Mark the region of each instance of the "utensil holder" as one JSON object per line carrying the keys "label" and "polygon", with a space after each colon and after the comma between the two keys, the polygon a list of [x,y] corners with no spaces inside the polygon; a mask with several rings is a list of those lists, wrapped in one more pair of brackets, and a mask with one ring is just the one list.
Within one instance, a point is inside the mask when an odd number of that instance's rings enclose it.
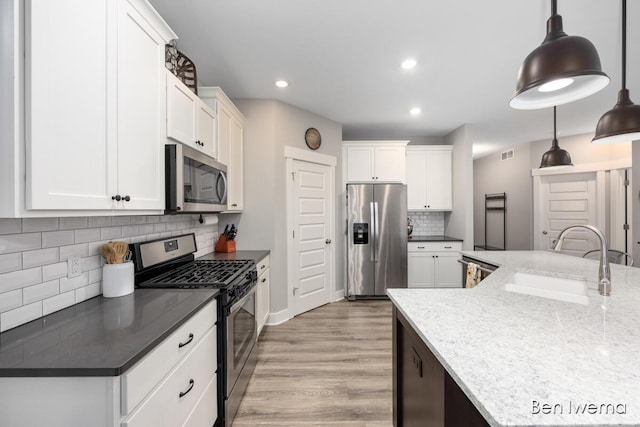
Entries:
{"label": "utensil holder", "polygon": [[227,253],[236,252],[236,247],[235,240],[229,241],[225,237],[221,235],[215,245],[215,252],[223,253]]}
{"label": "utensil holder", "polygon": [[108,298],[124,296],[133,293],[134,289],[134,267],[133,262],[124,262],[126,263],[114,264],[105,264],[103,268],[102,287],[103,296]]}

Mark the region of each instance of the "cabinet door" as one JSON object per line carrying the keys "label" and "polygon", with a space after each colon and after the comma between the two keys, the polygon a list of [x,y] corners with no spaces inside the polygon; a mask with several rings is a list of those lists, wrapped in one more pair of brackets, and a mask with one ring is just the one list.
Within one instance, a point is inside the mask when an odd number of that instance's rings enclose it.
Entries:
{"label": "cabinet door", "polygon": [[229,149],[228,178],[228,197],[227,202],[228,210],[235,211],[241,211],[243,208],[243,128],[241,123],[234,119],[231,120],[231,137]]}
{"label": "cabinet door", "polygon": [[427,207],[427,202],[426,198],[427,174],[425,166],[425,152],[421,151],[411,151],[407,150],[406,155],[406,173],[407,195],[407,200],[408,210],[425,210]]}
{"label": "cabinet door", "polygon": [[434,210],[452,210],[452,151],[430,151],[426,153],[426,180],[427,186],[426,190],[427,208]]}
{"label": "cabinet door", "polygon": [[434,287],[434,282],[435,269],[434,266],[434,254],[429,252],[408,252],[408,288],[415,288]]}
{"label": "cabinet door", "polygon": [[438,252],[435,264],[435,287],[462,287],[462,273],[461,264],[457,262],[460,256],[458,252]]}
{"label": "cabinet door", "polygon": [[120,202],[124,208],[132,209],[151,210],[164,209],[164,145],[166,138],[166,93],[164,60],[165,56],[165,42],[157,32],[133,7],[128,1],[120,0],[120,5],[118,25],[118,107],[117,111],[118,123],[118,194],[130,196],[131,202]]}
{"label": "cabinet door", "polygon": [[256,294],[256,314],[258,325],[258,335],[259,335],[265,324],[268,319],[270,302],[269,300],[270,296],[270,276],[268,270],[259,276],[258,281],[258,288]]}
{"label": "cabinet door", "polygon": [[111,196],[116,190],[116,147],[115,120],[111,115],[116,106],[115,55],[115,35],[112,30],[117,18],[117,4],[108,0],[72,0],[61,2],[52,2],[48,0],[32,0],[26,9],[26,86],[25,91],[26,181],[27,187],[25,203],[27,209],[109,209],[113,207]]}
{"label": "cabinet door", "polygon": [[374,175],[374,147],[347,147],[347,182],[372,182],[375,180]]}
{"label": "cabinet door", "polygon": [[223,164],[229,166],[230,160],[231,133],[232,131],[232,114],[221,102],[217,101],[216,103],[217,107],[218,133],[217,131],[218,145],[218,161]]}
{"label": "cabinet door", "polygon": [[392,146],[394,147],[375,147],[374,164],[374,174],[376,182],[405,182],[405,147]]}
{"label": "cabinet door", "polygon": [[196,141],[200,142],[199,148],[206,154],[216,159],[217,153],[216,128],[215,114],[213,110],[201,101],[198,99],[197,116],[197,131]]}
{"label": "cabinet door", "polygon": [[167,70],[166,72],[167,86],[167,137],[191,146],[194,148],[200,148],[195,144],[196,138],[196,113],[199,108],[197,96],[175,76]]}

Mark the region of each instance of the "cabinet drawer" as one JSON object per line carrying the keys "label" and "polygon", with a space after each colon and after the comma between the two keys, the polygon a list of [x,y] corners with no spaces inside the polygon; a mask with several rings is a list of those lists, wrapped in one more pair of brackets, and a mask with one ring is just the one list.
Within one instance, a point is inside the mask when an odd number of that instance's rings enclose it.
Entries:
{"label": "cabinet drawer", "polygon": [[431,252],[462,251],[462,243],[458,241],[453,242],[408,242],[408,252],[420,252],[424,251]]}
{"label": "cabinet drawer", "polygon": [[123,415],[128,415],[156,385],[176,364],[186,354],[195,347],[205,334],[208,329],[216,323],[216,301],[214,300],[197,313],[122,376],[121,388],[122,392],[121,410]]}
{"label": "cabinet drawer", "polygon": [[185,422],[182,427],[192,427],[213,426],[217,419],[217,376],[214,375],[197,402],[194,408]]}
{"label": "cabinet drawer", "polygon": [[258,275],[260,275],[267,270],[270,266],[270,258],[271,257],[267,256],[260,260],[257,265],[257,269]]}
{"label": "cabinet drawer", "polygon": [[[212,327],[191,351],[151,393],[122,424],[123,427],[146,427],[150,426],[159,427],[165,426],[170,427],[183,425],[201,398],[207,391],[207,387],[215,376],[216,364],[216,327]],[[213,399],[210,405],[216,405]]]}

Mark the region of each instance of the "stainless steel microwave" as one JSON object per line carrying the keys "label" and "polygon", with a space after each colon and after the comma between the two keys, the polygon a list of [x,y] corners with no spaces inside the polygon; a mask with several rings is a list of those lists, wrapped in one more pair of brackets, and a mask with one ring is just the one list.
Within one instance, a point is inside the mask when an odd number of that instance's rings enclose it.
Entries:
{"label": "stainless steel microwave", "polygon": [[166,213],[174,214],[179,213],[196,213],[219,212],[227,210],[227,167],[205,154],[181,144],[167,144],[165,148],[165,167]]}

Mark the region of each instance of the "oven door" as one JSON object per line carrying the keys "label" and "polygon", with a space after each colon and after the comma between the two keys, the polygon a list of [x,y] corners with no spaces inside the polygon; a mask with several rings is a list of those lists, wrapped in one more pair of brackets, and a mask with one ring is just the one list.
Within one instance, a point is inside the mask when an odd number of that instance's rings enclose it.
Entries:
{"label": "oven door", "polygon": [[256,305],[255,298],[256,286],[253,286],[250,291],[231,307],[227,320],[227,355],[226,359],[227,363],[227,388],[226,392],[227,398],[232,394],[243,368],[253,349],[257,335],[257,326],[255,312]]}
{"label": "oven door", "polygon": [[179,144],[165,145],[165,158],[166,174],[165,178],[166,194],[166,210],[172,213],[219,212],[227,209],[227,191],[226,166],[216,161],[211,157],[189,147]]}

